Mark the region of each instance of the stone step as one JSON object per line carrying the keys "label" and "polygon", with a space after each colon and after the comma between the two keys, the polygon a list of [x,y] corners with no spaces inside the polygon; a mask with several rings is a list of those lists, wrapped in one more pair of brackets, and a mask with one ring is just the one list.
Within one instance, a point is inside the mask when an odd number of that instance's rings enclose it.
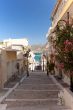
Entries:
{"label": "stone step", "polygon": [[9,107],[5,110],[72,110],[70,108],[64,107],[59,107],[55,106],[51,108],[50,106],[40,106],[42,105],[35,107],[37,106],[29,106],[31,107],[27,106],[29,107],[26,106],[22,107],[24,106],[20,107],[10,107],[12,108]]}
{"label": "stone step", "polygon": [[49,89],[45,90],[46,89],[40,90],[34,90],[36,89],[30,90],[20,89],[16,89],[13,91],[18,92],[26,92],[30,91],[30,93],[33,92],[51,92],[49,93],[54,92],[58,93],[56,94],[60,93],[60,90],[55,90],[57,89],[53,90],[47,90]]}
{"label": "stone step", "polygon": [[26,107],[31,106],[29,107],[33,106],[37,107],[38,106],[48,106],[48,107],[53,105],[57,105],[58,101],[58,99],[57,98],[53,99],[26,99],[28,100],[24,99],[23,100],[21,99],[5,99],[7,100],[3,103],[7,104],[8,109],[10,106],[10,108],[15,107],[23,107],[28,106]]}
{"label": "stone step", "polygon": [[35,90],[33,89],[38,90],[60,90],[60,88],[55,84],[20,84],[17,89],[21,89],[30,90]]}
{"label": "stone step", "polygon": [[[7,103],[7,110],[38,110],[39,109],[40,110],[44,109],[42,110],[48,110],[46,109],[51,110],[70,110],[70,108],[65,106],[61,106],[57,105],[57,101],[56,98],[53,102],[53,100],[49,100],[41,101],[42,100],[34,101],[30,100],[32,101],[28,100],[30,101],[8,101],[10,102],[6,101],[5,103]],[[34,108],[35,109],[30,109],[30,108]],[[18,108],[19,109],[17,109],[17,108]],[[29,109],[26,109],[27,108]]]}
{"label": "stone step", "polygon": [[10,98],[13,99],[11,98],[18,99],[16,98],[21,99],[38,99],[38,98],[42,99],[45,98],[43,99],[50,98],[57,98],[58,96],[59,91],[50,91],[52,92],[48,91],[14,91],[6,98]]}
{"label": "stone step", "polygon": [[3,104],[7,104],[7,110],[70,110],[70,108],[68,107],[63,106],[61,103],[59,98],[58,97],[61,89],[60,89],[58,85],[56,85],[50,76],[48,78],[47,75],[45,73],[41,72],[33,72],[35,73],[30,73],[30,76],[25,78],[21,84],[20,82],[20,85],[6,98],[3,102]]}
{"label": "stone step", "polygon": [[26,78],[38,78],[43,79],[41,78],[46,79],[44,78],[49,79],[53,79],[51,77],[44,74],[30,74],[29,77]]}
{"label": "stone step", "polygon": [[55,109],[50,109],[47,107],[36,107],[38,108],[34,107],[18,107],[14,108],[9,108],[5,110],[72,110],[70,109],[59,109],[61,108]]}
{"label": "stone step", "polygon": [[22,84],[54,84],[54,82],[53,81],[45,80],[47,81],[39,80],[24,80]]}
{"label": "stone step", "polygon": [[7,104],[0,104],[0,110],[6,110]]}
{"label": "stone step", "polygon": [[27,82],[32,81],[33,81],[36,82],[34,81],[39,82],[37,81],[42,82],[51,82],[52,84],[53,80],[45,79],[40,79],[34,78],[32,79],[24,79],[23,83],[29,81]]}
{"label": "stone step", "polygon": [[37,76],[28,76],[30,77],[26,77],[25,81],[26,79],[31,80],[29,79],[34,80],[34,79],[37,80],[52,80],[52,78],[51,77],[47,77]]}

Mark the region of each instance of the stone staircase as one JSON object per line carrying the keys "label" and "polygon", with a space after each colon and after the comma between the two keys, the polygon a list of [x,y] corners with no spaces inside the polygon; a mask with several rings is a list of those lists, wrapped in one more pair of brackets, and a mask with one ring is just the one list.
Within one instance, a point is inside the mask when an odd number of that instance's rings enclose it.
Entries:
{"label": "stone staircase", "polygon": [[70,110],[70,108],[66,106],[65,105],[60,103],[60,100],[58,96],[61,90],[58,86],[59,85],[56,85],[51,77],[46,77],[48,76],[44,73],[40,72],[34,72],[30,74],[30,76],[25,79],[11,94],[7,97],[3,103],[6,104],[7,104],[7,110]]}

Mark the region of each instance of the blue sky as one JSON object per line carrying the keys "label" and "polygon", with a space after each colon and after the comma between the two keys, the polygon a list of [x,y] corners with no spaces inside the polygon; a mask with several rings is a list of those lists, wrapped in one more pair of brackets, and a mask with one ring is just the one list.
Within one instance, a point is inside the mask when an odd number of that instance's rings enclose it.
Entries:
{"label": "blue sky", "polygon": [[53,8],[55,4],[56,0],[0,0],[0,41],[4,39],[11,38],[22,38],[26,37],[28,40],[30,44],[42,44],[46,42],[46,34],[50,25],[51,25],[50,16]]}

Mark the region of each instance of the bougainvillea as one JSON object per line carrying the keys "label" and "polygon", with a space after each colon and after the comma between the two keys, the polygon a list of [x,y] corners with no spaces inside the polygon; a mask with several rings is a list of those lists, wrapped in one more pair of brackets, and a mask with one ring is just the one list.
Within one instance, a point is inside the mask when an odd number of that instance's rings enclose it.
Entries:
{"label": "bougainvillea", "polygon": [[63,25],[63,23],[60,27],[60,23],[59,26],[58,24],[55,33],[56,31],[56,41],[55,39],[56,43],[56,47],[57,55],[57,60],[58,60],[60,64],[62,64],[65,70],[69,70],[73,71],[73,29],[72,25],[68,25],[68,24]]}

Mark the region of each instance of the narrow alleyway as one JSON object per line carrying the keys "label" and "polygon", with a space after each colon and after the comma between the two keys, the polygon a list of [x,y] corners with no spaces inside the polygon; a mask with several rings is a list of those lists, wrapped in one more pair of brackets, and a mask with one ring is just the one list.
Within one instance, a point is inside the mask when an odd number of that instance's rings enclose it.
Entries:
{"label": "narrow alleyway", "polygon": [[42,72],[32,72],[34,73],[30,73],[30,76],[25,78],[23,82],[5,99],[4,103],[7,104],[7,110],[71,110],[65,106],[60,104],[58,96],[58,93],[62,90],[58,87],[59,86],[55,84],[53,80],[50,76],[47,77],[46,73]]}

